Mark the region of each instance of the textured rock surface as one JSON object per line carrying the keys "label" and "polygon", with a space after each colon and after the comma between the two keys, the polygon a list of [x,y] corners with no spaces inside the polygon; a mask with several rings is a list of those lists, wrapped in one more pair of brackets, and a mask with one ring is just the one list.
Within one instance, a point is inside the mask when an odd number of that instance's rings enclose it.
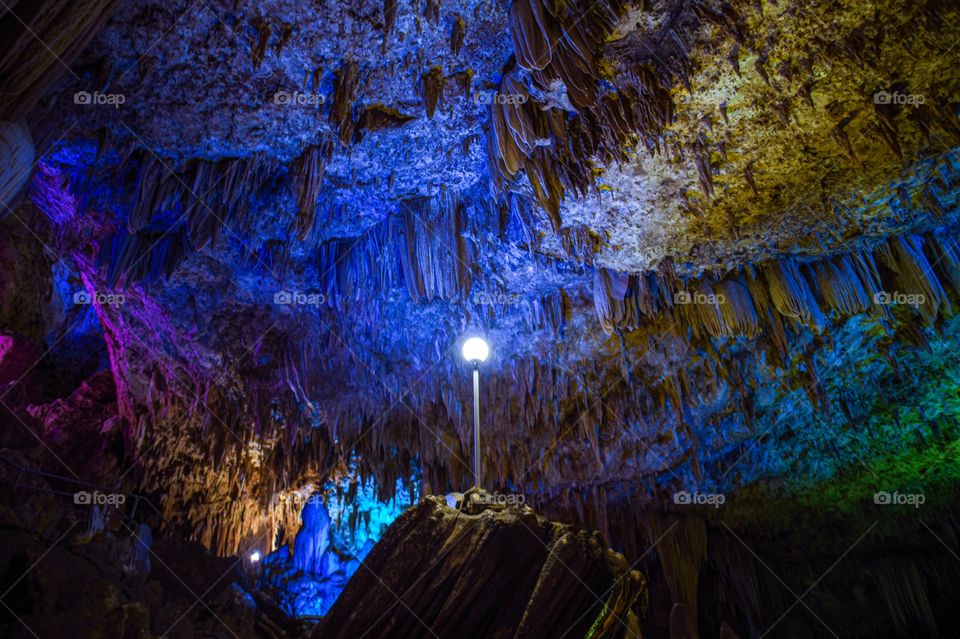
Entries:
{"label": "textured rock surface", "polygon": [[[817,533],[809,563],[826,569],[876,521],[903,546],[863,545],[876,553],[815,593],[824,611],[853,592],[850,617],[824,613],[843,636],[952,626],[935,597],[954,591],[956,455],[960,280],[957,186],[958,7],[956,2],[650,1],[367,1],[349,2],[134,0],[77,4],[47,0],[4,7],[0,30],[12,46],[0,57],[3,121],[25,116],[39,159],[25,193],[0,215],[0,339],[14,347],[0,361],[2,438],[48,471],[132,486],[153,497],[171,524],[222,555],[290,542],[300,513],[279,497],[344,476],[355,459],[361,478],[375,477],[385,497],[419,468],[424,494],[461,490],[472,483],[469,377],[457,354],[464,333],[485,332],[494,349],[483,370],[484,472],[491,488],[521,492],[540,510],[600,533],[633,560],[666,528],[646,521],[685,510],[682,494],[728,498],[722,509],[644,571],[654,580],[652,628],[710,632],[725,621],[742,636],[760,633],[793,603],[773,584],[753,579],[766,561],[800,594],[820,577],[776,542],[798,517]],[[924,514],[878,506],[873,495],[898,490],[927,497]],[[734,543],[703,546],[727,522],[764,560],[758,569]],[[822,628],[798,606],[782,623]],[[38,37],[71,68],[46,55]]]}
{"label": "textured rock surface", "polygon": [[244,639],[307,636],[307,626],[288,619],[265,598],[254,604],[254,597],[241,586],[247,583],[241,559],[215,557],[198,544],[170,538],[160,540],[141,551],[142,559],[133,562],[130,547],[146,537],[148,529],[109,513],[101,530],[90,529],[90,506],[76,506],[58,495],[22,487],[24,483],[50,490],[63,489],[58,480],[13,475],[9,462],[23,466],[24,461],[5,450],[0,451],[0,579],[3,606],[0,610],[0,635],[13,638],[42,637],[126,638],[211,636]]}
{"label": "textured rock surface", "polygon": [[315,639],[370,636],[385,637],[559,637],[567,635],[593,637],[641,637],[639,622],[647,595],[645,581],[621,556],[606,549],[601,539],[546,520],[526,508],[469,515],[447,507],[441,499],[429,497],[398,519],[363,563],[339,599],[313,635]]}

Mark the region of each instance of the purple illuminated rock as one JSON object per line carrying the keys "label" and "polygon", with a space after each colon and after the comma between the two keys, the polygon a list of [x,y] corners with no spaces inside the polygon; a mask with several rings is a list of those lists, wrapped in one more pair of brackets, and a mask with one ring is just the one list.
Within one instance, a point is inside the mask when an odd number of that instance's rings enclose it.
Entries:
{"label": "purple illuminated rock", "polygon": [[0,335],[0,386],[20,380],[27,372],[36,360],[37,355],[34,348],[29,342],[11,335]]}

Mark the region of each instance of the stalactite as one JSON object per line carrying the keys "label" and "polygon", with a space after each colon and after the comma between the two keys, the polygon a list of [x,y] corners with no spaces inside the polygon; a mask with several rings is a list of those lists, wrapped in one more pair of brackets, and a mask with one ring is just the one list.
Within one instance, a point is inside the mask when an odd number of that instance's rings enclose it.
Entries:
{"label": "stalactite", "polygon": [[35,155],[34,145],[29,129],[25,123],[0,122],[0,218],[4,217],[16,197],[26,183],[31,174]]}
{"label": "stalactite", "polygon": [[804,276],[795,261],[787,259],[765,265],[764,276],[769,286],[770,296],[774,306],[780,314],[790,318],[812,326],[817,330],[822,330],[825,321],[818,304]]}
{"label": "stalactite", "polygon": [[907,633],[914,623],[921,622],[934,637],[938,634],[933,612],[928,598],[924,575],[940,572],[936,566],[926,565],[921,573],[920,559],[908,558],[895,558],[877,559],[873,566],[875,573],[875,581],[897,629],[902,633]]}
{"label": "stalactite", "polygon": [[[952,314],[952,302],[941,281],[948,282],[953,290],[960,292],[960,254],[939,230],[925,237],[909,236],[896,237],[878,245],[873,251],[858,251],[803,263],[788,258],[760,263],[758,278],[747,270],[718,280],[705,276],[683,284],[662,272],[627,276],[600,269],[595,270],[593,291],[595,308],[602,327],[610,334],[618,327],[630,331],[654,323],[657,314],[680,299],[679,310],[682,324],[691,327],[695,335],[718,337],[769,335],[778,345],[779,352],[786,352],[780,316],[821,331],[828,325],[826,313],[850,316],[865,312],[886,312],[876,307],[883,294],[914,295],[922,302],[908,306],[930,323],[942,313]],[[688,304],[683,295],[698,303]],[[883,275],[878,269],[878,263],[884,267]]]}
{"label": "stalactite", "polygon": [[708,148],[705,138],[699,134],[692,148],[692,153],[699,178],[700,186],[705,195],[709,198],[713,195],[713,171]]}
{"label": "stalactite", "polygon": [[451,51],[455,57],[460,53],[466,34],[466,23],[461,15],[457,15],[454,21],[451,37]]}
{"label": "stalactite", "polygon": [[[654,516],[647,528],[648,542],[652,544],[659,539],[658,552],[665,577],[675,604],[679,604],[683,607],[685,626],[693,637],[699,636],[698,623],[698,590],[701,566],[706,557],[707,545],[707,532],[703,519],[696,517],[689,517],[662,521]],[[668,535],[670,525],[675,526]]]}
{"label": "stalactite", "polygon": [[[119,169],[121,182],[135,182],[127,224],[101,245],[99,262],[108,268],[111,285],[116,284],[122,273],[126,282],[168,276],[185,257],[209,244],[225,226],[230,226],[234,238],[236,233],[249,230],[257,221],[249,216],[250,200],[277,172],[278,164],[276,160],[255,155],[246,159],[226,159],[218,162],[192,161],[178,169],[148,152],[144,152]],[[86,209],[96,207],[87,194],[80,192],[78,207]]]}
{"label": "stalactite", "polygon": [[261,65],[263,61],[268,47],[272,32],[271,25],[264,19],[260,18],[251,23],[257,32],[257,37],[256,41],[251,49],[251,61],[254,69],[258,69]]}
{"label": "stalactite", "polygon": [[840,147],[852,162],[857,163],[858,159],[853,149],[848,135],[845,130],[846,126],[853,120],[854,115],[849,115],[838,123],[831,131],[831,137]]}
{"label": "stalactite", "polygon": [[135,204],[127,219],[127,228],[130,233],[136,233],[149,223],[155,212],[162,209],[167,203],[169,197],[175,190],[165,165],[162,161],[154,156],[148,156],[141,166],[138,178],[138,191],[135,198]]}
{"label": "stalactite", "polygon": [[443,74],[442,68],[438,66],[434,66],[428,72],[424,73],[421,79],[422,82],[425,106],[428,119],[432,119],[441,100],[446,80]]}
{"label": "stalactite", "polygon": [[79,54],[107,22],[120,5],[120,0],[94,0],[79,3],[68,0],[37,0],[29,5],[13,3],[18,14],[8,5],[0,14],[5,47],[0,56],[0,121],[16,121],[28,114],[46,92],[71,66]]}
{"label": "stalactite", "polygon": [[545,149],[537,148],[526,165],[527,175],[537,200],[547,213],[553,226],[554,230],[559,230],[562,224],[560,216],[560,205],[563,194],[563,188],[552,161],[552,156]]}
{"label": "stalactite", "polygon": [[873,293],[865,288],[854,270],[849,256],[840,256],[836,258],[819,260],[813,264],[813,270],[816,275],[817,286],[819,294],[830,308],[845,315],[851,315],[863,312],[870,308],[873,303]]}
{"label": "stalactite", "polygon": [[[514,70],[505,75],[499,90],[504,102],[491,104],[491,133],[488,137],[488,156],[491,175],[497,190],[503,192],[523,168],[537,200],[548,214],[556,230],[560,228],[559,208],[566,189],[585,194],[593,183],[590,165],[585,159],[597,155],[624,158],[624,142],[637,126],[631,103],[616,95],[597,97],[597,49],[613,28],[614,19],[619,9],[605,2],[595,4],[570,19],[565,9],[539,0],[521,0],[511,5],[509,23],[519,66],[531,72],[536,84],[544,91],[556,80],[561,81],[573,106],[582,110],[583,121],[577,128],[575,144],[570,148],[564,115],[553,106],[537,105]],[[605,137],[599,140],[591,137],[598,132]]]}
{"label": "stalactite", "polygon": [[112,288],[120,284],[124,285],[141,280],[156,280],[170,277],[175,269],[190,252],[190,245],[185,228],[180,227],[173,232],[163,231],[142,231],[131,235],[125,231],[118,231],[111,241],[104,244],[99,257],[99,264],[106,267],[107,284]]}
{"label": "stalactite", "polygon": [[337,240],[321,245],[317,253],[317,271],[328,279],[320,284],[331,303],[353,298],[360,290],[375,295],[386,294],[398,286],[404,286],[414,302],[436,299],[456,300],[467,297],[472,286],[471,255],[463,236],[467,218],[463,206],[455,200],[437,201],[423,199],[402,202],[398,216],[392,216],[366,233],[361,241]]}
{"label": "stalactite", "polygon": [[440,16],[440,0],[426,0],[424,8],[424,16],[428,22],[435,25],[438,21]]}
{"label": "stalactite", "polygon": [[333,147],[331,141],[326,139],[319,144],[308,147],[300,157],[295,161],[293,171],[296,177],[298,196],[298,214],[296,220],[297,234],[301,242],[305,239],[313,227],[318,198],[320,193],[326,164],[332,153]]}
{"label": "stalactite", "polygon": [[383,45],[385,49],[387,40],[387,39],[396,22],[398,10],[398,4],[397,0],[384,0],[383,5],[383,30],[384,34]]}
{"label": "stalactite", "polygon": [[509,16],[509,25],[518,61],[525,69],[540,70],[546,68],[553,56],[553,48],[563,35],[561,28],[554,16],[550,15],[544,3],[540,0],[521,1],[512,3]]}
{"label": "stalactite", "polygon": [[900,292],[917,292],[923,295],[923,303],[915,306],[928,322],[932,323],[942,304],[950,313],[950,302],[923,250],[923,239],[917,236],[909,235],[891,239],[888,244],[892,261],[888,258],[887,263],[898,275],[904,289]]}
{"label": "stalactite", "polygon": [[758,187],[756,183],[754,174],[753,169],[753,162],[749,162],[744,169],[744,177],[751,189],[755,195],[760,195]]}
{"label": "stalactite", "polygon": [[349,145],[353,137],[354,128],[353,113],[353,105],[356,98],[359,86],[359,62],[348,59],[342,61],[341,66],[335,73],[334,77],[333,100],[330,111],[330,124],[339,130],[339,141],[345,147]]}
{"label": "stalactite", "polygon": [[711,333],[714,337],[725,336],[729,337],[741,335],[752,337],[757,335],[760,331],[760,320],[746,285],[742,281],[730,280],[724,280],[713,286],[715,299],[717,299],[716,310],[718,316],[717,329],[716,333]]}
{"label": "stalactite", "polygon": [[594,273],[594,283],[593,288],[595,306],[602,326],[607,333],[612,333],[615,327],[626,318],[623,302],[629,282],[629,278],[602,268],[597,268]]}

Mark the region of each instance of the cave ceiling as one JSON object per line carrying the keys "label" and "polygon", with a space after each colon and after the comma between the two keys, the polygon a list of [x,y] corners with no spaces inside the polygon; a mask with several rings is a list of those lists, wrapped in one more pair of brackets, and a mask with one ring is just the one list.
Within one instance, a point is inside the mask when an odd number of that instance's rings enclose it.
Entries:
{"label": "cave ceiling", "polygon": [[[931,396],[951,363],[960,263],[952,230],[957,210],[958,6],[951,2],[652,1],[639,3],[441,0],[366,2],[128,0],[98,3],[110,17],[66,69],[46,66],[52,88],[25,113],[3,104],[6,119],[25,118],[37,148],[37,173],[6,226],[23,254],[52,274],[42,284],[43,314],[4,310],[6,323],[37,343],[61,334],[102,334],[137,482],[163,491],[170,516],[252,521],[275,492],[321,479],[354,454],[387,485],[417,465],[427,486],[440,493],[470,480],[469,376],[457,349],[464,334],[487,334],[494,354],[483,370],[486,476],[545,499],[574,491],[655,498],[682,477],[729,489],[794,476],[825,477],[882,456],[884,433],[861,429],[865,416],[900,391],[901,361]],[[924,305],[886,307],[875,295],[891,290],[924,295]],[[69,304],[77,290],[122,295],[122,303]],[[831,443],[803,429],[825,419],[843,432]]]}

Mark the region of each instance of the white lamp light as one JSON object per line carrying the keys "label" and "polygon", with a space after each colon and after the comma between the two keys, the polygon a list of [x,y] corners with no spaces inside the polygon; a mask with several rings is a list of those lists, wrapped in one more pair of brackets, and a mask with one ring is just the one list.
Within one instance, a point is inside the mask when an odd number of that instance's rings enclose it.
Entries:
{"label": "white lamp light", "polygon": [[476,487],[481,487],[479,424],[479,364],[487,359],[490,350],[485,340],[479,337],[471,337],[464,342],[462,350],[463,357],[473,365],[474,425],[474,451],[473,468]]}
{"label": "white lamp light", "polygon": [[261,555],[259,551],[255,550],[256,551],[251,552],[249,556],[250,561],[255,563],[260,561],[259,560],[261,559]]}
{"label": "white lamp light", "polygon": [[485,340],[479,337],[473,337],[466,340],[463,345],[462,352],[465,359],[475,364],[486,360],[489,354],[489,348]]}

